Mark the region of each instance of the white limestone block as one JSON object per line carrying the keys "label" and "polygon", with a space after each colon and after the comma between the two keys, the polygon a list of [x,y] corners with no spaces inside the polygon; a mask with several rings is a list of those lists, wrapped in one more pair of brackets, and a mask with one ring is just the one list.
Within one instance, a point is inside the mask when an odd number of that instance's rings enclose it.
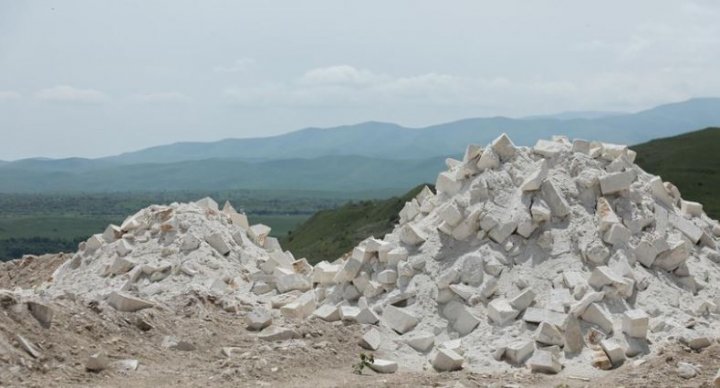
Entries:
{"label": "white limestone block", "polygon": [[281,307],[281,313],[288,318],[300,319],[304,319],[310,316],[316,310],[316,300],[314,291],[310,290],[299,296],[296,300]]}
{"label": "white limestone block", "polygon": [[455,203],[449,203],[439,208],[437,213],[439,217],[449,225],[454,226],[461,222],[463,218],[463,216],[460,210]]}
{"label": "white limestone block", "polygon": [[271,228],[263,224],[257,224],[253,225],[249,228],[247,233],[249,238],[253,241],[259,246],[263,247],[265,240],[271,232]]}
{"label": "white limestone block", "polygon": [[588,284],[594,288],[600,290],[605,286],[609,285],[614,286],[622,285],[624,282],[622,276],[617,274],[611,269],[607,266],[599,266],[594,268],[588,280]]}
{"label": "white limestone block", "polygon": [[333,283],[335,278],[340,271],[342,267],[338,264],[331,264],[327,261],[323,261],[315,265],[312,274],[312,279],[313,283],[325,284],[329,284]]}
{"label": "white limestone block", "polygon": [[518,311],[523,311],[530,307],[535,300],[536,294],[531,288],[527,288],[521,292],[516,296],[509,301],[510,306]]}
{"label": "white limestone block", "polygon": [[507,362],[518,365],[526,361],[534,351],[535,347],[532,341],[519,340],[509,344],[505,347],[504,356]]}
{"label": "white limestone block", "polygon": [[453,329],[455,330],[462,336],[466,335],[472,332],[477,326],[480,322],[480,318],[474,315],[467,306],[462,306],[458,309],[456,317],[453,324]]}
{"label": "white limestone block", "polygon": [[557,327],[549,323],[545,322],[541,322],[534,334],[534,338],[537,342],[548,345],[554,345],[563,346],[565,341],[565,337]]}
{"label": "white limestone block", "polygon": [[548,174],[549,169],[547,161],[543,159],[536,168],[533,172],[528,175],[520,186],[521,191],[532,191],[539,190],[543,182],[546,178]]}
{"label": "white limestone block", "polygon": [[306,291],[312,288],[312,284],[309,279],[305,276],[300,274],[294,273],[279,276],[276,280],[276,287],[280,293],[285,293],[293,290]]}
{"label": "white limestone block", "polygon": [[418,245],[423,243],[427,239],[427,235],[417,226],[410,224],[405,224],[400,231],[400,238],[403,243],[410,245]]}
{"label": "white limestone block", "polygon": [[649,324],[649,317],[646,312],[640,309],[633,309],[625,312],[623,316],[622,327],[622,331],[630,337],[637,338],[646,338]]}
{"label": "white limestone block", "polygon": [[581,319],[589,323],[597,325],[607,333],[613,333],[613,325],[612,316],[602,307],[596,303],[591,303],[580,316]]}
{"label": "white limestone block", "polygon": [[572,152],[585,154],[588,155],[590,154],[590,142],[586,140],[580,139],[574,139],[572,146]]}
{"label": "white limestone block", "polygon": [[600,197],[597,201],[596,210],[596,214],[598,218],[599,225],[598,229],[603,232],[610,228],[612,225],[620,223],[620,220],[610,204],[604,197]]}
{"label": "white limestone block", "polygon": [[[436,183],[436,189],[438,193],[444,193],[451,196],[459,192],[463,184],[463,180],[458,176],[457,172],[453,171],[446,171],[440,173],[437,178]],[[419,212],[419,206],[418,209]]]}
{"label": "white limestone block", "polygon": [[476,162],[476,166],[480,172],[482,172],[488,169],[494,169],[500,166],[500,158],[495,151],[489,148],[484,150],[477,163]]}
{"label": "white limestone block", "polygon": [[476,290],[478,288],[463,284],[452,284],[448,287],[451,291],[459,296],[467,302],[475,295],[477,295]]}
{"label": "white limestone block", "polygon": [[513,308],[507,300],[499,298],[491,300],[487,307],[487,313],[489,318],[495,323],[499,325],[504,325],[513,320],[519,315],[519,311]]}
{"label": "white limestone block", "polygon": [[563,143],[553,141],[549,141],[544,139],[539,139],[533,147],[532,149],[534,153],[542,156],[547,158],[551,158],[555,156],[567,148]]}
{"label": "white limestone block", "polygon": [[630,185],[636,180],[636,173],[632,170],[627,171],[608,174],[599,178],[601,193],[604,195],[617,193],[621,191],[629,189]]}
{"label": "white limestone block", "polygon": [[531,215],[534,222],[539,223],[550,220],[552,214],[550,209],[543,199],[535,198],[531,206]]}
{"label": "white limestone block", "polygon": [[103,246],[105,244],[105,240],[103,238],[101,234],[96,234],[94,235],[93,235],[85,241],[85,249],[86,251],[91,253]]}
{"label": "white limestone block", "polygon": [[372,328],[366,332],[361,338],[359,343],[361,347],[365,348],[365,349],[374,351],[380,348],[382,342],[382,338],[380,333],[376,328]]}
{"label": "white limestone block", "polygon": [[398,276],[396,271],[391,269],[387,269],[382,271],[377,275],[377,281],[384,284],[393,284],[397,281]]}
{"label": "white limestone block", "polygon": [[626,359],[625,354],[625,350],[616,340],[612,339],[605,339],[600,342],[601,347],[608,357],[613,365],[613,366],[617,366],[623,363]]}
{"label": "white limestone block", "polygon": [[329,304],[324,304],[314,311],[313,314],[323,320],[328,322],[332,322],[337,321],[341,319],[340,312],[339,308],[337,306]]}
{"label": "white limestone block", "polygon": [[492,142],[490,146],[495,153],[499,156],[501,160],[505,161],[509,160],[514,157],[517,151],[515,146],[507,134],[503,133]]}
{"label": "white limestone block", "polygon": [[589,292],[584,295],[581,299],[570,308],[570,315],[576,318],[581,316],[590,305],[594,303],[599,302],[603,300],[605,296],[605,292],[599,291],[601,292]]}
{"label": "white limestone block", "polygon": [[626,244],[632,236],[632,232],[628,228],[621,224],[617,223],[611,225],[609,229],[603,234],[603,241],[614,246],[618,246]]}
{"label": "white limestone block", "polygon": [[217,202],[211,198],[209,197],[205,197],[195,202],[196,205],[206,210],[210,210],[212,211],[219,212],[219,206]]}
{"label": "white limestone block", "polygon": [[253,330],[258,331],[263,329],[269,326],[272,322],[272,316],[270,312],[266,309],[261,307],[257,307],[252,310],[246,315],[245,320],[246,326],[249,330]]}
{"label": "white limestone block", "polygon": [[112,307],[119,311],[124,312],[135,312],[144,309],[149,308],[155,306],[150,302],[142,299],[122,292],[114,291],[107,297],[107,303]]}
{"label": "white limestone block", "polygon": [[424,353],[428,351],[434,346],[435,342],[435,335],[429,332],[423,331],[413,331],[402,336],[402,338],[408,345],[414,349],[419,352]]}
{"label": "white limestone block", "polygon": [[493,228],[489,231],[488,235],[491,239],[501,245],[508,237],[514,233],[517,228],[517,222],[513,220],[508,220],[499,222],[498,225]]}
{"label": "white limestone block", "polygon": [[205,236],[205,241],[211,246],[219,253],[224,256],[230,252],[230,248],[224,240],[222,234],[217,232]]}
{"label": "white limestone block", "polygon": [[659,254],[655,260],[653,265],[666,271],[672,271],[676,269],[689,258],[691,248],[685,240],[676,242],[667,250]]}
{"label": "white limestone block", "polygon": [[371,369],[378,373],[388,374],[389,373],[395,373],[398,368],[397,362],[393,361],[375,358],[369,366]]}
{"label": "white limestone block", "polygon": [[462,369],[462,366],[464,359],[461,355],[451,350],[447,349],[438,349],[433,359],[432,364],[435,369],[440,372],[445,371],[453,371]]}
{"label": "white limestone block", "polygon": [[669,216],[669,223],[684,234],[687,237],[695,244],[699,242],[703,234],[703,231],[689,220],[672,213]]}
{"label": "white limestone block", "polygon": [[118,226],[113,224],[109,224],[102,235],[103,239],[108,243],[114,242],[122,238],[123,233],[122,229]]}
{"label": "white limestone block", "polygon": [[390,305],[385,307],[382,316],[383,321],[388,326],[400,334],[403,334],[411,330],[419,323],[419,319],[411,312],[405,309]]}
{"label": "white limestone block", "polygon": [[649,242],[645,240],[641,240],[638,244],[634,249],[635,256],[638,262],[640,262],[644,267],[650,268],[653,264],[656,258],[658,253],[654,245]]}
{"label": "white limestone block", "polygon": [[531,358],[527,361],[526,365],[534,372],[540,373],[555,374],[559,373],[562,369],[562,365],[559,360],[557,355],[550,351],[541,349],[537,349],[533,354]]}
{"label": "white limestone block", "polygon": [[566,216],[570,213],[570,208],[564,196],[561,191],[557,189],[551,181],[546,179],[541,186],[541,190],[543,198],[549,207],[553,216],[562,218]]}
{"label": "white limestone block", "polygon": [[108,269],[107,273],[113,275],[120,275],[128,272],[138,264],[134,261],[120,256],[114,258],[112,265]]}
{"label": "white limestone block", "polygon": [[420,207],[416,199],[412,199],[411,201],[406,202],[403,208],[399,213],[400,219],[400,223],[403,224],[408,222],[414,219],[420,212]]}

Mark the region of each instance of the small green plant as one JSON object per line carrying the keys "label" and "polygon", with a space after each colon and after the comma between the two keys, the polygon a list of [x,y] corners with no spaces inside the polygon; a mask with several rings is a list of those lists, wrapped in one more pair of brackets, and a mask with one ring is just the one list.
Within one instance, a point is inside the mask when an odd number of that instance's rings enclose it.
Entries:
{"label": "small green plant", "polygon": [[353,364],[353,373],[360,375],[361,375],[364,368],[366,367],[370,367],[370,365],[374,363],[374,355],[370,354],[361,353],[359,356],[360,360],[357,364]]}

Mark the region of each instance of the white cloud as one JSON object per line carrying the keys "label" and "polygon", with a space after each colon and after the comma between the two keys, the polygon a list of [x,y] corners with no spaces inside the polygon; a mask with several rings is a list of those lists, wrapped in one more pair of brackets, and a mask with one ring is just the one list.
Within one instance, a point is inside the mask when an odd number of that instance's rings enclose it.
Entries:
{"label": "white cloud", "polygon": [[75,103],[92,104],[101,103],[109,99],[105,93],[92,89],[80,89],[65,85],[59,85],[54,87],[38,91],[35,95],[39,100],[54,102]]}
{"label": "white cloud", "polygon": [[186,103],[191,101],[190,97],[182,93],[169,91],[170,92],[159,92],[140,94],[134,95],[133,99],[139,102],[148,103]]}
{"label": "white cloud", "polygon": [[256,63],[254,59],[250,58],[239,58],[229,65],[220,65],[213,67],[213,71],[219,73],[232,73],[243,72],[248,70]]}
{"label": "white cloud", "polygon": [[4,101],[17,100],[21,98],[21,97],[20,93],[13,91],[6,91],[0,90],[0,101]]}
{"label": "white cloud", "polygon": [[376,74],[368,70],[360,69],[347,65],[340,65],[313,69],[306,72],[298,81],[302,85],[331,85],[335,84],[342,85],[370,85],[386,81],[391,78],[384,75]]}

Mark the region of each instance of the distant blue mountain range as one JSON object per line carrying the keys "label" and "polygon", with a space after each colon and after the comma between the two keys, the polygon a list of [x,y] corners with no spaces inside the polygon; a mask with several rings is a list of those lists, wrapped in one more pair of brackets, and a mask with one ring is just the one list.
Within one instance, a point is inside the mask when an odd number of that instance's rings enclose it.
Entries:
{"label": "distant blue mountain range", "polygon": [[443,166],[444,157],[462,153],[468,143],[485,144],[504,131],[519,145],[533,145],[537,139],[557,135],[629,144],[636,144],[659,138],[676,135],[707,127],[720,125],[720,98],[700,98],[666,105],[635,113],[597,112],[576,112],[516,119],[503,117],[473,118],[421,128],[408,128],[389,123],[371,122],[332,128],[308,128],[273,137],[224,140],[204,143],[192,142],[170,144],[98,159],[69,158],[65,159],[49,159],[39,158],[0,163],[0,192],[33,192],[84,191],[88,192],[211,189],[289,189],[345,191],[398,188],[398,192],[423,181],[432,181]]}

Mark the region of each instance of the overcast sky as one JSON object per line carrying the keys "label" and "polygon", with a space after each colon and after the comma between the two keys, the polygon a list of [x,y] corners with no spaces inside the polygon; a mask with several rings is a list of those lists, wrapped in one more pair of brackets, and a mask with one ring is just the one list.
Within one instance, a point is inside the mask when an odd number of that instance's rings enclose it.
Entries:
{"label": "overcast sky", "polygon": [[309,126],[325,127],[373,120],[420,126],[470,117],[494,115],[518,116],[579,110],[634,111],[663,103],[703,96],[720,96],[720,1],[639,0],[627,1],[424,1],[416,0],[198,1],[161,0],[149,1],[28,1],[0,0],[0,159],[7,160],[33,156],[102,156],[170,142],[273,135]]}

